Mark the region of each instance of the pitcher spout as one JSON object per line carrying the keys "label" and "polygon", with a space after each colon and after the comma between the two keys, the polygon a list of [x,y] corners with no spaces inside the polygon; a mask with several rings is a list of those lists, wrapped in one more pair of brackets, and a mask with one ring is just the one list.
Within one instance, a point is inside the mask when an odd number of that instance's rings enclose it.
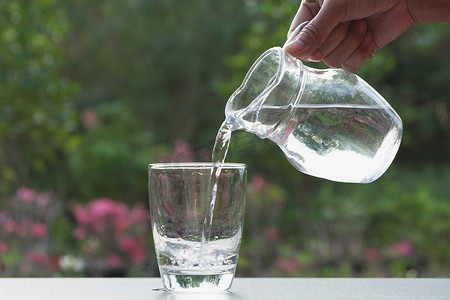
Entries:
{"label": "pitcher spout", "polygon": [[250,69],[239,88],[235,91],[229,99],[226,106],[225,111],[227,118],[233,117],[236,121],[235,124],[236,130],[241,129],[256,134],[261,138],[267,138],[275,131],[278,124],[285,118],[295,101],[297,101],[301,89],[303,70],[303,64],[298,60],[285,53],[283,49],[276,47],[268,50],[260,56]]}

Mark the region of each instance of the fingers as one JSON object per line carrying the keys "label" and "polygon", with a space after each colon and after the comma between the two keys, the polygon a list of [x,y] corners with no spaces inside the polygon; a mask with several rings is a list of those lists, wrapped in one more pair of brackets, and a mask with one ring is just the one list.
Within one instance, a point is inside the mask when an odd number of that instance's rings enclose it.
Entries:
{"label": "fingers", "polygon": [[289,44],[300,32],[304,27],[305,26],[309,23],[309,21],[305,21],[300,24],[293,30],[289,32],[287,39],[285,43],[285,45]]}
{"label": "fingers", "polygon": [[[367,26],[365,20],[358,20],[351,23],[345,36],[343,40],[333,49],[330,47],[338,42],[335,40],[339,37],[334,37],[334,41],[330,42],[327,49],[328,53],[324,59],[325,64],[331,67],[335,68],[345,63],[354,52],[359,48],[362,43],[365,36],[367,30]],[[326,51],[322,49],[322,53]]]}
{"label": "fingers", "polygon": [[346,22],[342,23],[339,23],[333,30],[328,37],[320,47],[321,50],[325,57],[331,54],[341,43],[345,38],[350,24],[350,22]]}
{"label": "fingers", "polygon": [[[288,38],[284,46],[282,47],[284,47],[291,42],[296,35],[298,35],[305,25],[306,26],[309,22],[310,21],[306,21],[302,23],[297,27],[297,28],[292,31],[290,36],[288,36]],[[305,60],[310,61],[319,61],[323,60],[324,56],[321,50],[319,49],[312,54],[306,58],[305,59]]]}
{"label": "fingers", "polygon": [[345,18],[346,8],[342,1],[329,1],[303,0],[301,5],[290,27],[286,43],[283,48],[288,53],[298,58],[309,61],[318,61],[322,60],[330,67],[337,67],[342,65],[343,69],[350,71],[354,71],[360,68],[367,59],[372,50],[377,48],[373,41],[372,35],[368,30],[366,20],[344,21],[349,20],[348,16]]}
{"label": "fingers", "polygon": [[365,61],[369,58],[373,58],[373,53],[374,45],[372,41],[372,34],[369,32],[367,32],[364,37],[362,42],[358,48],[354,51],[342,66],[343,69],[348,71],[353,72],[361,68]]}
{"label": "fingers", "polygon": [[376,48],[372,40],[372,34],[366,30],[368,30],[365,20],[356,20],[358,21],[340,23],[330,34],[326,40],[323,43],[320,48],[306,58],[307,61],[318,61],[322,60],[330,67],[335,68],[342,65],[343,69],[353,72],[360,68],[369,57],[372,52],[372,49],[377,49]]}
{"label": "fingers", "polygon": [[290,33],[294,30],[293,26],[297,27],[301,23],[307,20],[307,16],[315,16],[300,32],[292,41],[285,45],[284,49],[288,53],[298,58],[305,59],[311,56],[316,57],[323,57],[319,48],[321,45],[327,38],[330,33],[339,23],[345,11],[339,7],[332,7],[334,1],[325,2],[327,3],[331,3],[331,6],[324,3],[323,7],[318,7],[318,4],[314,1],[304,0],[291,27]]}
{"label": "fingers", "polygon": [[287,37],[288,40],[294,38],[297,34],[298,36],[299,31],[295,32],[299,27],[300,25],[306,21],[308,21],[312,20],[315,15],[317,14],[320,9],[320,5],[317,2],[308,0],[303,0],[291,24],[288,32]]}

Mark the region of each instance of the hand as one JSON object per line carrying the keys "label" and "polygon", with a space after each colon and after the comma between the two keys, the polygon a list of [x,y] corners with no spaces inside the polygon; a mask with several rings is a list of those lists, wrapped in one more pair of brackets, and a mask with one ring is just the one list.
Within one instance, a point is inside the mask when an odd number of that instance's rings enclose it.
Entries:
{"label": "hand", "polygon": [[[371,57],[373,52],[380,49],[403,33],[405,29],[414,23],[414,19],[409,10],[406,0],[304,0],[301,5],[291,25],[288,36],[288,41],[284,47],[286,52],[301,59],[318,61],[323,60],[329,67],[336,67],[340,66],[349,71],[355,71],[361,67],[367,58]],[[298,32],[297,27],[305,21],[311,21]]]}

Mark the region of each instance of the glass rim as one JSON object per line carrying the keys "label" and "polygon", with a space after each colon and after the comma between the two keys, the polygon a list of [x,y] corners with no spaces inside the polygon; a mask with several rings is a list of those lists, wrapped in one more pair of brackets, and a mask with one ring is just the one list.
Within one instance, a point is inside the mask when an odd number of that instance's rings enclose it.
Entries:
{"label": "glass rim", "polygon": [[210,169],[214,166],[216,165],[220,165],[223,169],[240,169],[244,168],[244,169],[248,166],[244,163],[221,163],[223,164],[208,162],[171,162],[169,163],[152,163],[148,165],[149,169]]}

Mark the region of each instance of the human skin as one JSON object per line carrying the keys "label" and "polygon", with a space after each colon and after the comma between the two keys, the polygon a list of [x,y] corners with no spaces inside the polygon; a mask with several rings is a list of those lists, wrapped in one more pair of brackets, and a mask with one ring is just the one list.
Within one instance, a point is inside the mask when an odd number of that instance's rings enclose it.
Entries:
{"label": "human skin", "polygon": [[[286,52],[298,58],[313,61],[323,61],[330,67],[336,67],[340,66],[349,71],[354,71],[360,68],[368,58],[372,57],[374,52],[379,50],[396,39],[410,26],[417,23],[438,22],[450,22],[450,0],[303,0],[293,20],[288,33],[287,42],[284,47]],[[301,29],[305,21],[310,21]]]}

